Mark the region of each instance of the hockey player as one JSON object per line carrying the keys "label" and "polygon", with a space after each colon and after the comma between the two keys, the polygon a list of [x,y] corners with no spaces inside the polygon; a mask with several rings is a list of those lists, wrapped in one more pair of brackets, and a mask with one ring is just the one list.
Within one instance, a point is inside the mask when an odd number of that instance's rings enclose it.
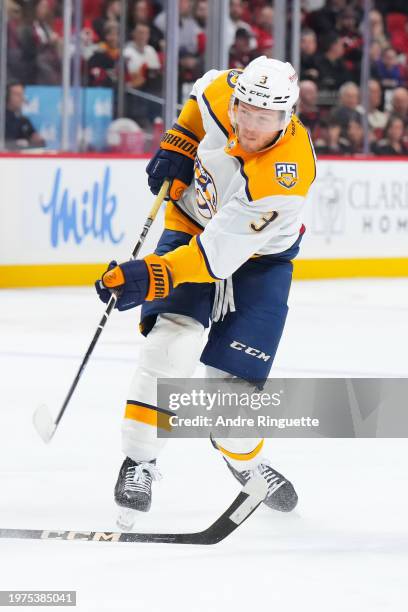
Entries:
{"label": "hockey player", "polygon": [[[156,436],[157,416],[164,409],[157,406],[156,380],[160,377],[188,378],[192,376],[199,360],[204,363],[208,377],[238,377],[252,385],[267,378],[282,334],[287,313],[287,300],[292,277],[292,260],[298,253],[303,232],[302,211],[306,196],[315,176],[315,156],[308,132],[292,112],[299,94],[296,72],[290,64],[259,56],[242,71],[210,71],[197,81],[174,126],[165,133],[158,151],[147,166],[148,181],[152,192],[157,194],[165,178],[170,179],[171,184],[165,216],[165,228],[155,252],[144,259],[117,264],[113,261],[96,286],[100,298],[106,303],[112,291],[118,291],[117,308],[122,311],[142,304],[141,331],[146,337],[137,369],[130,387],[122,428],[122,446],[126,458],[121,468],[115,490],[117,505],[130,510],[122,514],[122,527],[129,528],[134,519],[134,510],[147,511],[151,506],[151,482],[159,477],[156,460],[165,441]],[[265,502],[269,507],[282,511],[291,511],[297,503],[297,495],[292,484],[272,468],[262,454],[263,439],[213,439],[233,475],[243,485],[256,469],[263,474],[270,486]],[[203,351],[201,338],[211,319],[211,329]],[[254,358],[254,353],[270,356],[267,360]],[[255,351],[236,350],[252,346]]]}

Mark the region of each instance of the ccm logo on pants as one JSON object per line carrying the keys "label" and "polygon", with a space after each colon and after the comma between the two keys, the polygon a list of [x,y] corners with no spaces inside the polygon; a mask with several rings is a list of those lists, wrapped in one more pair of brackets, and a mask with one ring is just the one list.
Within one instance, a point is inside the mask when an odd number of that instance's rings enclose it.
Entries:
{"label": "ccm logo on pants", "polygon": [[260,350],[246,345],[240,342],[236,341],[232,341],[230,347],[236,350],[243,351],[248,355],[253,356],[266,362],[270,359],[270,355],[266,354]]}

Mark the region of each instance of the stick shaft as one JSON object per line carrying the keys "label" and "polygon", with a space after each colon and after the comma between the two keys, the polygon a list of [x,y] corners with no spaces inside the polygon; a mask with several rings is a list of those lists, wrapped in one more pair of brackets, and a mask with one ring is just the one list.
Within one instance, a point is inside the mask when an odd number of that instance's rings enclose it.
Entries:
{"label": "stick shaft", "polygon": [[[89,346],[66,396],[59,412],[55,420],[55,426],[54,433],[68,405],[97,342],[111,313],[115,306],[117,299],[116,295],[112,293],[111,297],[99,323]],[[144,225],[138,241],[133,250],[131,258],[135,260],[155,219],[162,203],[167,194],[169,186],[169,181],[165,180],[155,200]]]}

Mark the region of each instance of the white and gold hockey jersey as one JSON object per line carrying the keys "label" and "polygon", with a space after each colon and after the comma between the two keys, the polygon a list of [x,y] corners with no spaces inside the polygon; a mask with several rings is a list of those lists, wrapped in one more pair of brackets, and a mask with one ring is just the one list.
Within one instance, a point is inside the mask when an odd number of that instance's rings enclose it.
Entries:
{"label": "white and gold hockey jersey", "polygon": [[308,132],[297,117],[293,116],[285,132],[275,144],[262,152],[248,153],[241,148],[228,116],[229,103],[239,72],[235,70],[225,71],[211,70],[195,83],[192,92],[177,121],[178,126],[199,141],[194,170],[194,180],[177,203],[168,201],[165,218],[165,228],[190,233],[193,237],[189,245],[180,247],[163,256],[172,274],[174,286],[184,282],[210,282],[228,277],[251,257],[282,252],[289,248],[303,231],[302,212],[308,191],[315,177],[316,167],[314,151]]}

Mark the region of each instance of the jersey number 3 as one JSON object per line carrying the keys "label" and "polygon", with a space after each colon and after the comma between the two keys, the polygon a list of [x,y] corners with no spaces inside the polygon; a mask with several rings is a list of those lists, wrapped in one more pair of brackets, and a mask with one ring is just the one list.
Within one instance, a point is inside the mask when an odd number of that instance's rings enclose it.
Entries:
{"label": "jersey number 3", "polygon": [[259,232],[263,230],[278,217],[278,212],[276,211],[272,211],[268,213],[261,217],[261,222],[257,224],[256,225],[253,221],[250,225],[250,228],[254,231]]}

